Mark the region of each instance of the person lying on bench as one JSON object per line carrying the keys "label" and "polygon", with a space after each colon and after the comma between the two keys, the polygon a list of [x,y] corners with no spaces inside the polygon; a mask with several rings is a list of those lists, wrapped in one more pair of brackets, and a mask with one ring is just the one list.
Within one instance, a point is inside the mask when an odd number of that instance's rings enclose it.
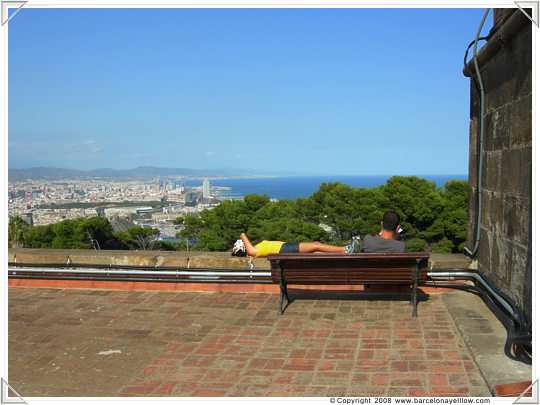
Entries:
{"label": "person lying on bench", "polygon": [[352,243],[344,247],[329,245],[318,242],[309,242],[289,243],[278,241],[269,241],[265,240],[254,246],[243,232],[234,245],[232,254],[235,256],[245,256],[246,254],[252,257],[265,257],[271,253],[353,253],[358,250],[358,240],[354,239]]}
{"label": "person lying on bench", "polygon": [[390,211],[385,213],[381,222],[381,230],[379,234],[375,235],[366,235],[362,242],[360,249],[360,252],[369,253],[407,253],[408,251],[405,243],[399,239],[400,219],[399,215],[396,212]]}

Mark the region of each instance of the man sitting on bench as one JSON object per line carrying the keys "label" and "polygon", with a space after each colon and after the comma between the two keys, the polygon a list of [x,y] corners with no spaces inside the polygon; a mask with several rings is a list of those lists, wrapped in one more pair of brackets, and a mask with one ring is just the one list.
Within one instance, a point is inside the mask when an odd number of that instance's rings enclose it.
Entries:
{"label": "man sitting on bench", "polygon": [[399,215],[396,212],[390,211],[385,213],[381,222],[381,230],[379,234],[375,235],[366,235],[362,242],[360,249],[360,252],[367,253],[407,253],[408,251],[405,243],[399,239],[400,219]]}

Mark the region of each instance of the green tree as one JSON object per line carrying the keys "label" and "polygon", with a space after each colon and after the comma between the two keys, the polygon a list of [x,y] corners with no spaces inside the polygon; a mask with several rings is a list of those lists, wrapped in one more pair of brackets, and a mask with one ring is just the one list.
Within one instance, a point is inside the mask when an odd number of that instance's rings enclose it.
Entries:
{"label": "green tree", "polygon": [[20,248],[24,247],[25,239],[26,239],[30,229],[30,225],[19,216],[15,216],[10,219],[8,225],[8,247],[16,248]]}
{"label": "green tree", "polygon": [[319,223],[329,226],[332,230],[332,237],[340,241],[345,241],[350,239],[352,231],[356,229],[360,222],[360,208],[356,189],[348,185],[343,184],[339,182],[333,183],[322,183],[317,191],[308,197],[309,202],[302,201],[302,214],[308,217],[315,216],[315,220]]}
{"label": "green tree", "polygon": [[289,199],[283,199],[276,202],[270,202],[259,209],[255,214],[251,223],[248,228],[247,233],[248,237],[255,243],[265,240],[280,240],[290,242],[304,242],[316,240],[320,240],[328,238],[329,234],[320,227],[309,221],[305,220],[298,207],[297,203]]}
{"label": "green tree", "polygon": [[85,243],[86,237],[81,227],[84,218],[78,218],[76,219],[67,219],[55,224],[52,224],[52,230],[55,236],[51,244],[51,248],[56,249],[89,249],[91,245]]}
{"label": "green tree", "polygon": [[151,249],[153,243],[156,239],[156,236],[159,235],[159,230],[151,228],[144,228],[136,226],[132,226],[127,229],[127,236],[126,240],[134,247],[142,250],[146,250]]}
{"label": "green tree", "polygon": [[441,215],[441,219],[443,223],[445,238],[452,242],[451,252],[460,252],[465,246],[467,235],[467,217],[468,195],[468,182],[459,180],[451,180],[445,184],[445,189],[442,195],[445,202],[445,206]]}
{"label": "green tree", "polygon": [[35,226],[30,229],[26,238],[25,243],[25,247],[30,248],[37,248],[48,249],[52,248],[52,242],[56,236],[52,229],[52,225],[45,225],[41,226]]}
{"label": "green tree", "polygon": [[444,208],[444,204],[441,188],[437,189],[435,183],[430,181],[413,176],[406,177],[400,176],[394,176],[388,180],[382,191],[387,200],[387,204],[386,209],[396,211],[401,217],[401,224],[406,234],[410,237],[423,239],[429,243],[440,240],[444,237],[444,228],[440,217]]}
{"label": "green tree", "polygon": [[201,219],[196,215],[185,215],[187,216],[177,218],[172,222],[179,227],[183,227],[180,231],[176,233],[176,238],[181,238],[185,240],[185,244],[186,250],[190,250],[190,246],[192,246],[196,244],[199,232],[201,231],[203,224]]}
{"label": "green tree", "polygon": [[96,249],[115,249],[119,247],[118,239],[115,237],[113,228],[107,219],[102,217],[97,216],[85,219],[78,224],[79,228],[85,237],[85,243]]}

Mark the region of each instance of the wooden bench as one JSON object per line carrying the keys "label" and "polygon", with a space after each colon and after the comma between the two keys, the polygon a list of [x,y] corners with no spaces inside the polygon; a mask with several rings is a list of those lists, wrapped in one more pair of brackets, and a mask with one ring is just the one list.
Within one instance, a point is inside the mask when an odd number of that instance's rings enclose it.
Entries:
{"label": "wooden bench", "polygon": [[411,301],[413,308],[412,316],[417,317],[417,286],[427,280],[427,267],[429,254],[423,253],[370,253],[348,254],[313,253],[309,254],[269,254],[267,258],[270,262],[272,279],[274,283],[280,283],[280,298],[278,314],[283,315],[283,298],[287,298],[287,306],[290,302],[287,292],[287,284],[306,285],[346,285],[369,284],[403,284],[412,286]]}

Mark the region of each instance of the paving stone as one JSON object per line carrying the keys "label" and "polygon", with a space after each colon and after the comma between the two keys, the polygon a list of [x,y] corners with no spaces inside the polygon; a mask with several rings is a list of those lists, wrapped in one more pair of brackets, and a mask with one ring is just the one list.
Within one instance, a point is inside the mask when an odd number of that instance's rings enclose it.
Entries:
{"label": "paving stone", "polygon": [[[372,296],[369,300],[328,292],[314,298],[304,297],[293,302],[282,316],[277,315],[278,293],[128,291],[88,290],[9,287],[9,382],[21,396],[180,396],[353,396],[464,395],[489,396],[490,392],[450,316],[443,301],[434,293],[419,303],[419,318],[411,318],[409,302]],[[53,325],[41,321],[47,313],[55,313]]]}

